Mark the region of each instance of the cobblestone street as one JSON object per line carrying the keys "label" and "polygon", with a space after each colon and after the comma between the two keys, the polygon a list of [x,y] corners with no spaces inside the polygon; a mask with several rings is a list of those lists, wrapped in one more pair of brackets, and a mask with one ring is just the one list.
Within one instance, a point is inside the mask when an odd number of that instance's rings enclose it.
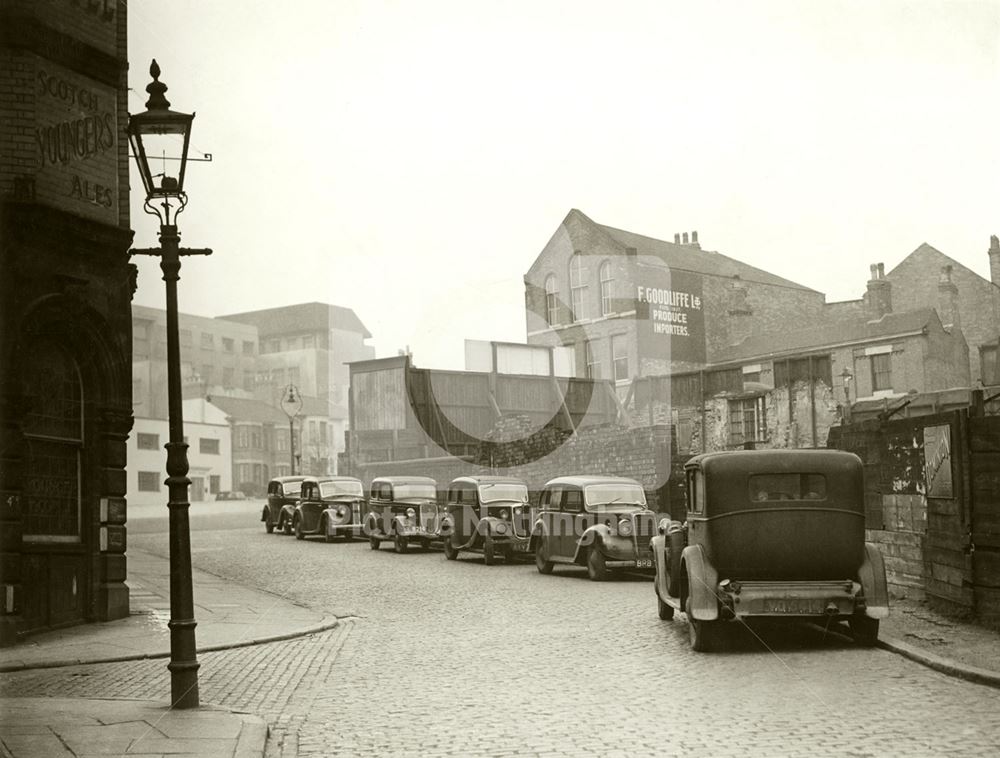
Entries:
{"label": "cobblestone street", "polygon": [[[627,578],[603,584],[587,582],[584,572],[558,567],[554,576],[540,576],[531,564],[484,566],[479,556],[466,555],[450,564],[440,552],[394,555],[388,545],[373,553],[365,542],[346,544],[305,543],[254,529],[193,533],[194,564],[199,568],[345,618],[338,628],[304,638],[200,655],[201,701],[257,713],[271,723],[270,755],[703,755],[797,755],[866,756],[995,755],[1000,748],[1000,691],[943,676],[883,650],[856,648],[842,638],[803,628],[788,632],[760,630],[768,649],[747,633],[733,635],[728,653],[691,653],[683,620],[658,621],[650,582]],[[4,696],[163,698],[169,694],[169,677],[164,660],[34,670],[0,676]],[[165,554],[165,535],[137,535],[133,546]]]}

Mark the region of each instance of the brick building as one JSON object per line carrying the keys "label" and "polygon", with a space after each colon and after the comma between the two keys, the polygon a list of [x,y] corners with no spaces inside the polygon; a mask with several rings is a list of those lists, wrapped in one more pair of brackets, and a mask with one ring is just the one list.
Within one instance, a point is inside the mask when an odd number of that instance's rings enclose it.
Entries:
{"label": "brick building", "polygon": [[577,352],[578,375],[613,380],[623,393],[633,378],[697,369],[724,359],[730,347],[751,335],[773,333],[792,323],[807,323],[821,319],[825,299],[823,294],[719,253],[701,249],[697,233],[677,235],[672,243],[601,225],[574,208],[570,212],[524,276],[528,342],[532,344],[572,346]]}
{"label": "brick building", "polygon": [[89,621],[105,621],[129,615],[125,551],[126,440],[132,425],[130,308],[136,269],[129,262],[130,231],[127,125],[126,4],[107,1],[82,3],[26,0],[0,2],[0,391],[0,644],[8,644],[33,631]]}

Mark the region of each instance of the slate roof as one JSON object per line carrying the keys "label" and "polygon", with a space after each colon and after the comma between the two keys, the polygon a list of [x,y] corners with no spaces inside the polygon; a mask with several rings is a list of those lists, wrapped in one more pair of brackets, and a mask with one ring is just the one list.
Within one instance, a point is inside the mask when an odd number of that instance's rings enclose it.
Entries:
{"label": "slate roof", "polygon": [[[635,248],[638,254],[656,257],[662,260],[670,267],[702,274],[730,278],[736,273],[746,282],[768,284],[792,288],[810,292],[817,291],[717,252],[702,249],[689,245],[677,244],[596,223],[588,219],[617,242],[626,247]],[[585,214],[575,211],[585,218]]]}
{"label": "slate roof", "polygon": [[372,336],[353,310],[345,307],[316,302],[312,302],[220,316],[220,319],[250,324],[257,327],[260,339],[288,333],[321,332],[333,328],[358,333],[367,338]]}
{"label": "slate roof", "polygon": [[219,408],[229,416],[238,421],[265,423],[288,424],[288,417],[281,409],[254,399],[238,398],[212,395],[206,400]]}
{"label": "slate roof", "polygon": [[[288,418],[282,409],[258,400],[211,395],[207,400],[235,420],[248,422],[288,424]],[[343,419],[347,415],[344,409],[328,404],[324,399],[308,396],[302,396],[303,404],[298,418],[315,417]]]}
{"label": "slate roof", "polygon": [[814,352],[830,346],[919,332],[939,318],[933,308],[924,308],[910,311],[887,314],[877,321],[869,322],[863,317],[823,324],[803,329],[785,331],[775,334],[751,336],[737,345],[725,349],[725,357],[714,363],[724,363],[749,358],[761,358],[778,354],[801,352]]}

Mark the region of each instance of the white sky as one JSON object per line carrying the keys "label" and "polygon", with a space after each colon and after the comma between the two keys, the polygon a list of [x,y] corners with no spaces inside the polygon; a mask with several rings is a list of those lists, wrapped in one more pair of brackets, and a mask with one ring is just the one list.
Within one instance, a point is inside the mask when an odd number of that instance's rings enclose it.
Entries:
{"label": "white sky", "polygon": [[[988,236],[1000,231],[1000,0],[971,2],[813,1],[557,2],[262,0],[133,1],[129,6],[130,111],[144,110],[149,60],[157,58],[173,109],[196,112],[192,144],[215,161],[188,165],[189,206],[179,221],[183,245],[214,248],[212,257],[184,259],[179,294],[181,311],[208,316],[315,300],[353,308],[370,330],[379,358],[409,344],[419,366],[462,368],[464,338],[524,341],[523,275],[572,206],[604,224],[671,241],[675,232],[698,230],[702,245],[826,293],[829,301],[861,297],[872,262],[892,267],[924,241],[988,278]],[[155,259],[141,259],[136,303],[163,308],[163,286]],[[155,245],[157,220],[142,213],[138,190],[132,198],[136,246]]]}

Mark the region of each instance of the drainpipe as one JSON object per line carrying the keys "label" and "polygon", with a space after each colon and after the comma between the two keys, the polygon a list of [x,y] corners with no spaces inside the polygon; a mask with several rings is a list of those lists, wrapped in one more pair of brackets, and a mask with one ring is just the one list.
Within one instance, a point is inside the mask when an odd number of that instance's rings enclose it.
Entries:
{"label": "drainpipe", "polygon": [[817,431],[817,424],[815,404],[814,385],[813,356],[809,356],[808,364],[810,399],[811,432],[812,440],[812,447],[816,449],[818,440]]}

